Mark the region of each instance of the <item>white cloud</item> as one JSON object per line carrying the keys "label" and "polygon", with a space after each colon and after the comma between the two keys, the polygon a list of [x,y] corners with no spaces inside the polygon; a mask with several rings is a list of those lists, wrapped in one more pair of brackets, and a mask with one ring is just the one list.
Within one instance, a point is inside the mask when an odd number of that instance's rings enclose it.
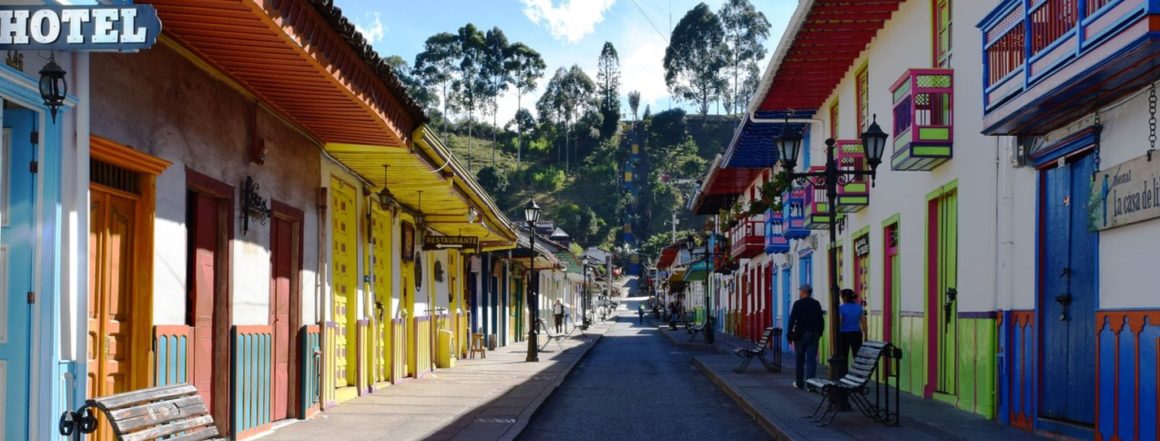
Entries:
{"label": "white cloud", "polygon": [[594,31],[595,25],[603,21],[605,12],[612,6],[615,0],[560,0],[558,5],[553,4],[553,0],[521,0],[525,6],[523,11],[525,15],[532,23],[546,27],[555,39],[575,43]]}
{"label": "white cloud", "polygon": [[372,45],[376,44],[382,41],[388,29],[381,21],[381,14],[378,12],[364,14],[363,20],[369,20],[369,23],[354,22],[356,30],[361,33],[368,43]]}
{"label": "white cloud", "polygon": [[[654,113],[658,111],[659,104],[666,103],[670,93],[665,85],[663,59],[667,44],[655,31],[646,26],[632,25],[625,30],[618,43],[621,66],[621,93],[626,96],[629,91],[636,90],[641,93],[641,106],[638,112],[643,112],[645,104],[651,104]],[[628,118],[632,115],[626,104],[622,113]]]}

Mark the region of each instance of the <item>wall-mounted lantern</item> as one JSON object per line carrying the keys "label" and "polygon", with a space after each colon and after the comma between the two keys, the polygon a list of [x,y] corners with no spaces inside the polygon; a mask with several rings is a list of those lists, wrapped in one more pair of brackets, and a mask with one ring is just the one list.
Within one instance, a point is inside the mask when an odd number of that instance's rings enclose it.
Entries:
{"label": "wall-mounted lantern", "polygon": [[40,93],[45,105],[49,107],[51,116],[54,123],[59,109],[63,104],[68,92],[68,86],[65,77],[66,71],[57,64],[53,55],[50,55],[49,61],[39,72],[40,76],[39,87]]}

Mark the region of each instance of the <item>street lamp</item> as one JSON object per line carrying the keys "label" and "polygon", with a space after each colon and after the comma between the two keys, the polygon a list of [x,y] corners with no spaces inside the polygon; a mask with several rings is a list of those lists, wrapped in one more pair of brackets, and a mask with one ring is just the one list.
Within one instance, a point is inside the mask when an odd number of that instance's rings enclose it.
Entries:
{"label": "street lamp", "polygon": [[[703,331],[705,335],[705,342],[712,345],[715,341],[715,335],[712,320],[712,314],[710,314],[710,289],[712,285],[709,275],[711,271],[713,259],[718,253],[715,253],[707,240],[705,244],[705,249],[704,256],[706,267],[706,279],[705,281],[706,287],[704,291],[704,306],[705,322],[703,326]],[[687,238],[686,243],[686,247],[692,257],[693,252],[696,247],[694,237],[691,233]]]}
{"label": "street lamp", "polygon": [[538,332],[536,328],[538,324],[538,293],[539,283],[535,260],[536,256],[535,244],[536,230],[536,224],[539,218],[541,209],[533,198],[524,207],[525,219],[530,229],[530,278],[529,289],[526,296],[529,310],[529,317],[528,346],[526,362],[538,362],[537,341]]}
{"label": "street lamp", "polygon": [[824,170],[815,172],[806,172],[802,173],[794,171],[801,148],[802,136],[789,130],[788,116],[783,134],[777,141],[777,147],[781,160],[781,164],[789,179],[804,183],[808,181],[818,188],[824,188],[827,197],[828,217],[828,226],[831,252],[828,253],[829,291],[829,339],[831,354],[829,359],[831,380],[838,381],[845,373],[845,354],[839,354],[837,340],[839,329],[838,308],[839,287],[837,286],[838,272],[834,251],[836,247],[837,212],[836,205],[838,186],[848,184],[854,179],[868,176],[873,184],[876,177],[876,169],[881,164],[883,151],[888,137],[879,126],[875,114],[873,122],[861,136],[861,140],[870,170],[841,170],[836,162],[834,153],[836,142],[833,138],[826,139],[826,160]]}

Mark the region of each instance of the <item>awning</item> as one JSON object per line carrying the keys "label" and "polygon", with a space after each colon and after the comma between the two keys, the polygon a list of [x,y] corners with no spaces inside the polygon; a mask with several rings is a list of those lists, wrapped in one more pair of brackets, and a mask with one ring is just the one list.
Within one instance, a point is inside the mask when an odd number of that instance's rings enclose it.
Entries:
{"label": "awning", "polygon": [[224,75],[247,95],[265,104],[316,140],[332,157],[375,186],[387,184],[397,202],[420,214],[428,227],[444,235],[467,235],[479,237],[484,250],[511,248],[516,240],[511,224],[469,174],[453,160],[447,149],[423,125],[426,118],[390,69],[355,28],[330,1],[301,0],[208,0],[193,2],[186,0],[143,0],[156,6],[170,44]]}

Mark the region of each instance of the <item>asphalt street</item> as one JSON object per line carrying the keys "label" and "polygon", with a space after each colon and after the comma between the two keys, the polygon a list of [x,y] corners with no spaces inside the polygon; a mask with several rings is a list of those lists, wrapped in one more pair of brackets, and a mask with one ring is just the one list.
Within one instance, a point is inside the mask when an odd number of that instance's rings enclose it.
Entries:
{"label": "asphalt street", "polygon": [[644,298],[620,299],[627,309],[621,308],[616,323],[537,412],[519,438],[526,440],[761,440],[771,437],[727,396],[693,366],[692,360],[699,352],[676,348],[646,320],[643,326],[637,324],[636,307]]}

